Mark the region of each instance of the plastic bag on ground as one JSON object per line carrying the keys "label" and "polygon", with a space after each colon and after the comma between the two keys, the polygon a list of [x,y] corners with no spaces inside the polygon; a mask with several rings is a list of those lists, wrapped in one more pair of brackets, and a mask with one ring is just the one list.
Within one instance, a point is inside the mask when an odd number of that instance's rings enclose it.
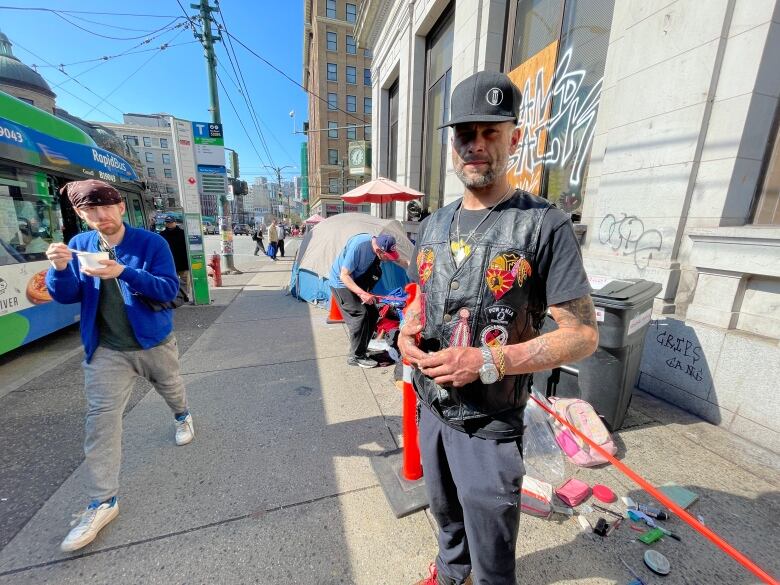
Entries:
{"label": "plastic bag on ground", "polygon": [[[548,421],[549,415],[530,398],[524,411],[523,459],[527,475],[555,486],[560,485],[566,477],[565,464],[565,456],[556,441],[554,433]],[[533,395],[546,403],[546,398],[534,391]]]}

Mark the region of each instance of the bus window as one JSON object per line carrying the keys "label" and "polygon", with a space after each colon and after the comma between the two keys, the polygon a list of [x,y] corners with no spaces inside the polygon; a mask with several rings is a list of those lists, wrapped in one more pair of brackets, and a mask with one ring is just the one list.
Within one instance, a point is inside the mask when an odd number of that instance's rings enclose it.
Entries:
{"label": "bus window", "polygon": [[[58,199],[51,192],[47,174],[39,172],[30,172],[6,166],[0,166],[0,247],[4,250],[12,249],[25,261],[44,260],[46,250],[52,241],[63,241],[62,225]],[[3,252],[3,261],[9,263],[14,261]]]}

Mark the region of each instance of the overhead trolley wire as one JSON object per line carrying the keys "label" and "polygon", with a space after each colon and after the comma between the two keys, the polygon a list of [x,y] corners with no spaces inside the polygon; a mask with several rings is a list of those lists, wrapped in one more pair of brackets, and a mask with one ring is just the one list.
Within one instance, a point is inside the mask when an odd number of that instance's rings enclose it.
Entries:
{"label": "overhead trolley wire", "polygon": [[[303,85],[291,77],[285,72],[249,47],[239,39],[226,30],[224,34],[233,39],[245,49],[263,62],[310,95],[323,102],[328,103],[326,99],[311,91],[306,89]],[[338,107],[337,107],[335,111],[339,111],[346,114],[350,117],[361,122],[362,124],[366,125],[366,120],[359,117]]]}
{"label": "overhead trolley wire", "polygon": [[[225,19],[220,7],[217,3],[217,9],[225,32],[228,37],[229,48],[225,47],[227,55],[236,76],[243,85],[242,95],[249,111],[262,145],[267,156],[271,166],[275,166],[273,159],[262,131],[260,127],[257,115],[247,85],[231,40],[228,31]],[[235,65],[232,59],[235,58]],[[230,56],[232,51],[233,57]]]}
{"label": "overhead trolley wire", "polygon": [[[138,17],[153,18],[176,18],[171,15],[149,14],[129,13],[107,12],[57,9],[56,11],[68,14],[78,14],[101,15]],[[36,11],[51,12],[56,10],[46,7],[24,7],[0,5],[0,9],[26,11]]]}
{"label": "overhead trolley wire", "polygon": [[262,157],[259,152],[251,137],[232,100],[223,83],[221,78],[217,72],[216,75],[218,82],[222,88],[224,93],[240,124],[248,140],[254,151],[261,163],[265,164]]}
{"label": "overhead trolley wire", "polygon": [[[156,57],[163,52],[162,50],[154,53],[135,70],[131,74],[127,76],[96,105],[99,105],[118,90],[144,67]],[[95,110],[97,106],[93,106],[84,116],[85,117]],[[183,31],[183,30],[176,34],[172,40],[175,40]]]}

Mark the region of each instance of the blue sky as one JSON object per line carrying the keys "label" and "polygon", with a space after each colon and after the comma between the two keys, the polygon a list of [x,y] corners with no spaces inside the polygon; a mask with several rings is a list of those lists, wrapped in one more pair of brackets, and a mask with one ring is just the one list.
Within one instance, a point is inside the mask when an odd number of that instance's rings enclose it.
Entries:
{"label": "blue sky", "polygon": [[[121,112],[151,113],[167,112],[180,118],[198,121],[210,121],[208,85],[202,47],[194,39],[191,31],[181,28],[166,32],[133,51],[156,47],[165,42],[175,45],[165,50],[131,54],[103,62],[73,63],[128,51],[150,36],[148,32],[164,27],[183,12],[176,0],[142,1],[134,3],[100,0],[25,1],[3,0],[1,5],[27,8],[23,10],[0,9],[0,29],[14,42],[14,54],[28,65],[36,64],[57,95],[57,105],[78,116],[97,121],[121,121]],[[301,135],[292,135],[293,121],[288,114],[293,109],[298,130],[306,118],[307,97],[304,91],[233,41],[233,45],[273,163],[278,166],[296,165],[283,173],[286,178],[299,173]],[[265,0],[221,0],[220,5],[229,32],[295,80],[301,82],[303,17],[301,1],[269,2]],[[239,151],[242,177],[250,181],[255,176],[272,174],[261,165],[270,164],[244,100],[231,79],[235,77],[226,53],[227,35],[223,42],[217,43],[218,72],[239,114],[235,114],[223,89],[219,87],[221,112],[227,146]],[[72,11],[129,13],[170,16],[165,18],[65,13],[64,18],[93,32],[81,30],[54,13],[29,10],[37,7]],[[66,64],[65,70],[86,88],[46,64],[44,60],[56,65]],[[180,0],[189,15],[195,15],[189,0]],[[255,152],[239,120],[243,122],[260,156]],[[99,103],[102,97],[108,98],[89,114],[90,107]],[[98,37],[94,33],[117,38],[109,39]]]}

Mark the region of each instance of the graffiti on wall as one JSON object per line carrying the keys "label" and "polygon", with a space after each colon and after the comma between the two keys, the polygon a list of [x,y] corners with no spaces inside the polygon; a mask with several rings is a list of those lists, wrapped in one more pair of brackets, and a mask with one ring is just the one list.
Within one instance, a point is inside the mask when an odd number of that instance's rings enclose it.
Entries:
{"label": "graffiti on wall", "polygon": [[642,270],[646,269],[653,257],[653,252],[659,252],[663,245],[663,233],[657,229],[647,229],[641,219],[636,216],[623,213],[621,218],[609,212],[603,219],[599,228],[598,237],[601,244],[609,247],[615,252],[632,258],[637,269]]}
{"label": "graffiti on wall", "polygon": [[695,382],[704,382],[706,373],[704,368],[703,351],[696,338],[691,339],[687,336],[670,333],[659,321],[653,320],[649,335],[654,335],[655,341],[661,348],[664,364],[670,369],[685,375]]}
{"label": "graffiti on wall", "polygon": [[[594,135],[596,116],[600,100],[603,77],[588,89],[583,85],[587,72],[583,70],[571,70],[573,55],[572,48],[565,51],[558,60],[557,69],[555,65],[559,41],[555,41],[509,73],[509,77],[522,91],[523,98],[518,119],[518,126],[521,131],[520,145],[510,159],[508,172],[511,184],[540,196],[542,185],[542,173],[545,165],[564,166],[570,165],[567,188],[571,193],[561,193],[561,199],[565,208],[577,208],[582,204],[580,189],[590,147]],[[557,194],[549,193],[549,198],[556,200]]]}

